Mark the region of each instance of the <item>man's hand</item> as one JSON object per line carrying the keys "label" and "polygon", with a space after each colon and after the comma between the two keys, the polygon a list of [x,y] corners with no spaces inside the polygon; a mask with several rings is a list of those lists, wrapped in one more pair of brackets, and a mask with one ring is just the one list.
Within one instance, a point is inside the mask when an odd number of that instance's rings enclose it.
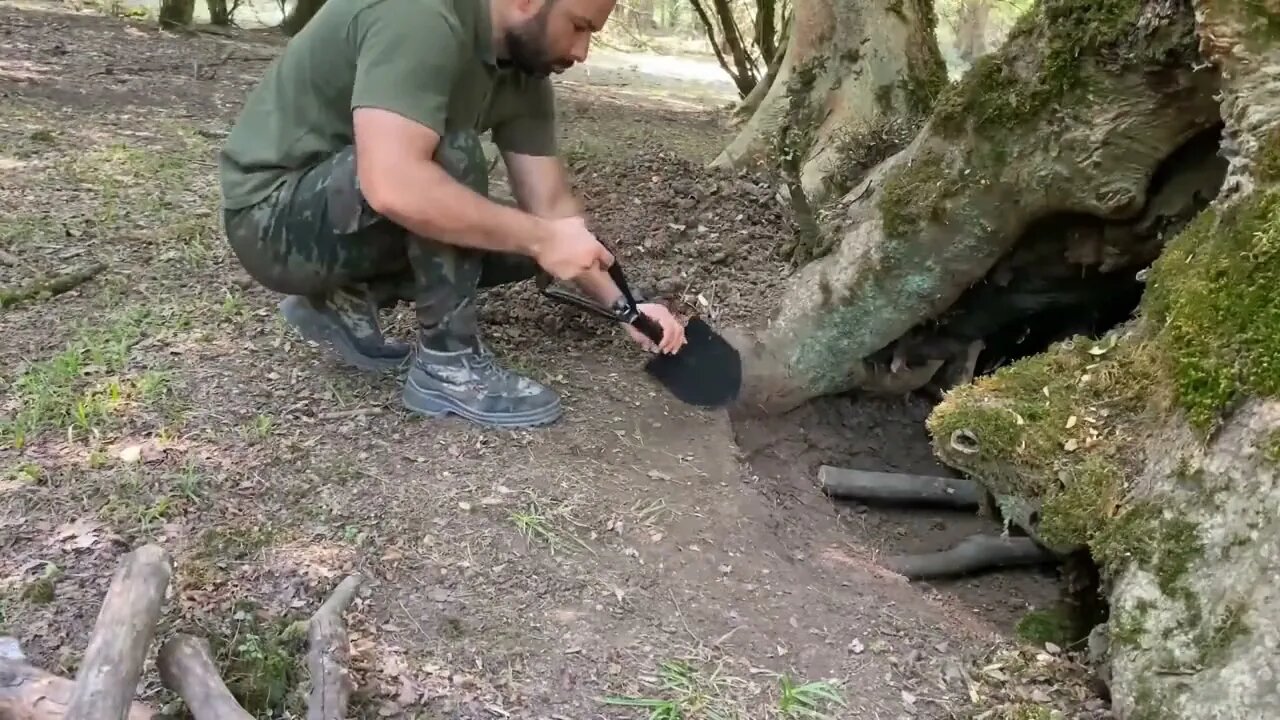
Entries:
{"label": "man's hand", "polygon": [[628,325],[627,329],[633,339],[645,349],[651,352],[660,352],[668,354],[673,354],[679,351],[687,342],[684,332],[684,326],[671,312],[666,306],[656,303],[641,303],[637,307],[640,312],[657,322],[663,330],[663,335],[661,343],[656,345],[643,333],[633,326]]}
{"label": "man's hand", "polygon": [[546,220],[547,234],[537,245],[534,252],[534,258],[541,268],[558,280],[571,281],[588,272],[611,266],[615,258],[587,228],[582,217],[572,216]]}

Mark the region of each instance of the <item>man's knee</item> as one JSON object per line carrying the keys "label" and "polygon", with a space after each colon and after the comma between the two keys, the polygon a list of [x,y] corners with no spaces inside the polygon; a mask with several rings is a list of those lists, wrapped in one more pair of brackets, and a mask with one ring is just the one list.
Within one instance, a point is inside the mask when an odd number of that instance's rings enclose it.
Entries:
{"label": "man's knee", "polygon": [[447,132],[441,139],[436,152],[435,159],[451,177],[479,194],[489,197],[489,164],[479,134],[472,130]]}

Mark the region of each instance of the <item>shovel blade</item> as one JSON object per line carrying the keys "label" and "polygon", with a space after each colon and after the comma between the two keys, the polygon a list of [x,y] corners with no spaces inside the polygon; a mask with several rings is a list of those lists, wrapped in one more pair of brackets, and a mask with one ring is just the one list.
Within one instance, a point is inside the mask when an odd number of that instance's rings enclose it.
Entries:
{"label": "shovel blade", "polygon": [[742,384],[741,359],[736,349],[702,320],[696,317],[689,320],[685,329],[686,345],[674,355],[660,354],[648,361],[644,369],[679,400],[688,404],[705,407],[720,407],[737,400]]}

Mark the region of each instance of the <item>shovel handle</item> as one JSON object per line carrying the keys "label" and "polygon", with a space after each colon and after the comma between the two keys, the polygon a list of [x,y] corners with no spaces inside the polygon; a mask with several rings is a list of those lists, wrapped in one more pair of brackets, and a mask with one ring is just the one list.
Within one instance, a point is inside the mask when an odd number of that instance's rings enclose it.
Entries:
{"label": "shovel handle", "polygon": [[664,336],[664,332],[660,325],[643,313],[637,311],[636,318],[630,323],[656,344],[660,344]]}

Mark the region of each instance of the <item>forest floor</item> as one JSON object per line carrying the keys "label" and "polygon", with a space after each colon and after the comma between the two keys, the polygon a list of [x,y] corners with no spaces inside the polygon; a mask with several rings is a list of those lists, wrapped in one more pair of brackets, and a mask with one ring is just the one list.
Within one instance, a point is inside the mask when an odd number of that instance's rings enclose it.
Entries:
{"label": "forest floor", "polygon": [[[1079,686],[1054,686],[1049,671],[1080,675],[1068,659],[1024,649],[1014,665],[990,662],[1024,612],[1053,604],[1053,571],[1023,570],[947,582],[910,584],[876,564],[880,553],[940,549],[973,532],[999,532],[999,526],[969,515],[833,506],[813,485],[818,463],[937,474],[922,423],[928,404],[912,399],[830,399],[760,424],[681,406],[645,379],[640,351],[616,329],[543,300],[528,286],[490,290],[482,306],[485,332],[502,359],[561,391],[568,411],[561,423],[536,431],[488,431],[458,420],[422,421],[401,411],[399,377],[359,374],[297,339],[277,316],[276,297],[244,277],[219,235],[215,154],[246,93],[281,46],[279,39],[160,33],[145,25],[53,4],[0,2],[0,288],[18,288],[38,275],[104,264],[106,268],[71,292],[6,308],[0,316],[0,634],[16,636],[34,664],[73,675],[116,561],[139,541],[159,542],[175,557],[175,575],[162,634],[181,629],[207,635],[236,694],[266,716],[297,707],[297,644],[281,628],[308,615],[346,573],[368,578],[350,614],[361,717],[474,718],[639,718],[651,711],[606,703],[608,697],[633,696],[683,704],[684,717],[780,718],[797,696],[782,683],[832,682],[848,704],[831,718],[953,718],[1019,695],[1046,706],[1085,699]],[[713,176],[700,168],[727,139],[728,85],[701,71],[681,76],[657,59],[613,59],[560,77],[565,150],[594,221],[638,279],[673,290],[721,325],[763,322],[789,271],[770,251],[790,230],[773,188],[753,176]],[[140,696],[159,705],[171,700],[149,663]],[[1041,684],[1004,687],[1011,674],[1039,667]],[[406,332],[410,310],[402,306],[388,322]]]}

